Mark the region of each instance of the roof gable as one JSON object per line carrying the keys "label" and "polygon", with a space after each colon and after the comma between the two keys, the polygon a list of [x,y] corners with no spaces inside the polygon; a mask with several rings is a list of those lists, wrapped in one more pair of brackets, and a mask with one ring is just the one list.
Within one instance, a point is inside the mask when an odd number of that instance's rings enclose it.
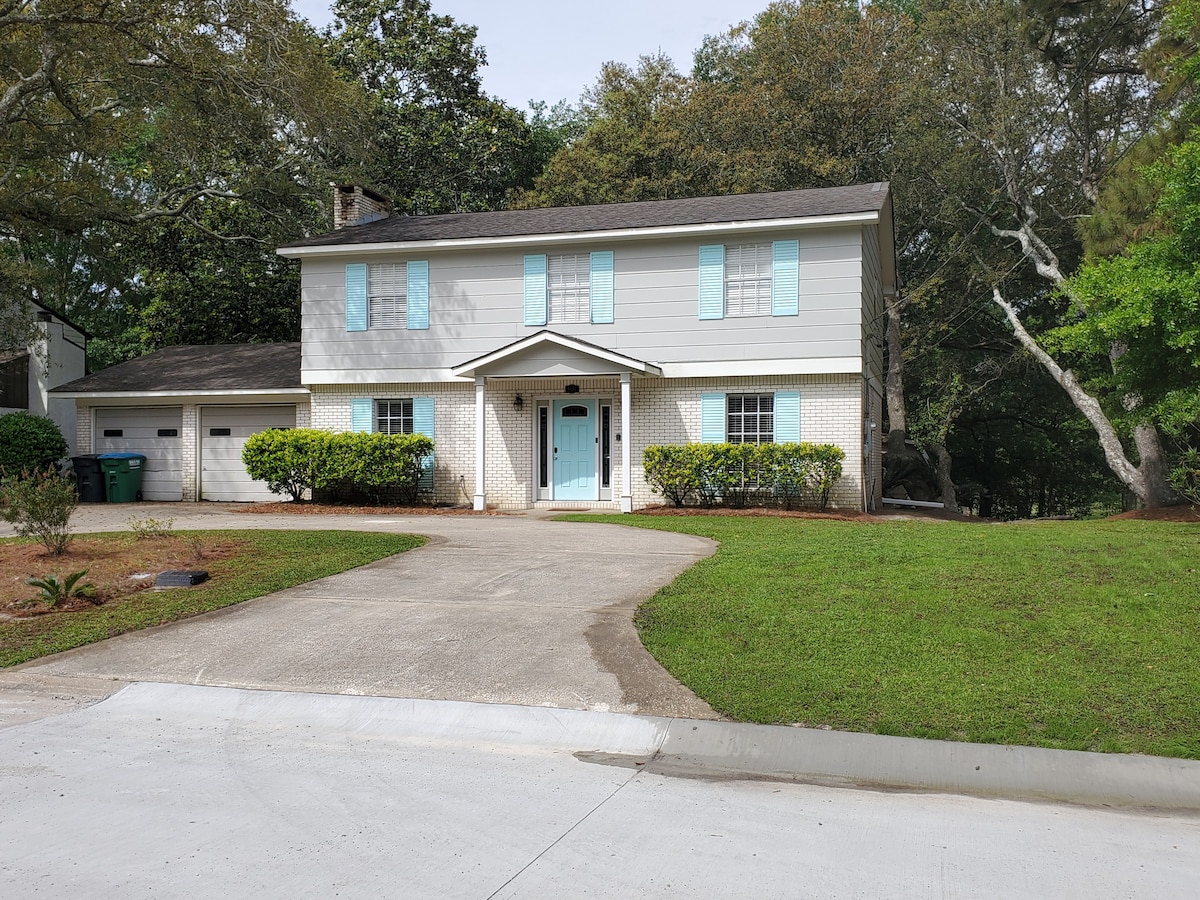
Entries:
{"label": "roof gable", "polygon": [[647,375],[661,375],[661,369],[654,365],[575,338],[543,330],[460,365],[451,370],[454,375],[462,377],[476,377],[480,376],[521,378],[551,376],[572,377],[607,376],[628,373]]}

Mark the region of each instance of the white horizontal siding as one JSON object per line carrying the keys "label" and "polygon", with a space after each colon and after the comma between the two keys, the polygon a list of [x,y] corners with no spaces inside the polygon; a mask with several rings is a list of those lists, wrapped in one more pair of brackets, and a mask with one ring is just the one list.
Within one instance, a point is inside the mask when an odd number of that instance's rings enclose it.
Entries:
{"label": "white horizontal siding", "polygon": [[[674,239],[589,245],[579,251],[612,250],[614,254],[615,321],[610,324],[557,324],[552,330],[657,364],[686,363],[742,359],[810,359],[861,357],[863,304],[862,229],[850,226],[774,236],[800,240],[800,312],[798,316],[729,318],[717,321],[699,321],[697,311],[699,242]],[[345,372],[344,381],[355,381],[354,372],[390,373],[447,370],[537,331],[523,324],[523,255],[515,249],[427,253],[430,266],[430,330],[409,333],[387,330],[346,333],[344,321],[344,260],[306,259],[303,264],[303,369],[307,381],[317,374]]]}

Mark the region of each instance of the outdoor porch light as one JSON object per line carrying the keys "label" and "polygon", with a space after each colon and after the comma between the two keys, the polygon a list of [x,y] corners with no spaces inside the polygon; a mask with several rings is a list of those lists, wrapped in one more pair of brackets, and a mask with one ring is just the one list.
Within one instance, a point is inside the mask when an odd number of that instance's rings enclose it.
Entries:
{"label": "outdoor porch light", "polygon": [[517,410],[522,410],[524,402],[522,396],[518,393],[513,400],[513,407]]}

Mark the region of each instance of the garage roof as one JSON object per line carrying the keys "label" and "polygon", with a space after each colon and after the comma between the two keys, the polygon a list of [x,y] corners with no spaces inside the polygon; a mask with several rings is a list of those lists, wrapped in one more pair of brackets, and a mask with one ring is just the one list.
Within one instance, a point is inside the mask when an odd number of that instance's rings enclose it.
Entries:
{"label": "garage roof", "polygon": [[174,346],[119,364],[53,389],[52,393],[84,397],[95,394],[168,393],[175,394],[252,391],[257,392],[303,391],[301,380],[301,344],[296,342],[273,344],[234,344]]}

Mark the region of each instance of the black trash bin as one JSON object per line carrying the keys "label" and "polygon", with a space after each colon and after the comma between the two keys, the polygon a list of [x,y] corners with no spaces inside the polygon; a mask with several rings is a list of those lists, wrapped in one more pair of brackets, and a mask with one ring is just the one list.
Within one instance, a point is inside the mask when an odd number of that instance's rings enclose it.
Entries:
{"label": "black trash bin", "polygon": [[89,503],[101,503],[106,501],[105,484],[101,463],[95,454],[72,457],[71,461],[75,474],[77,489],[80,502]]}

